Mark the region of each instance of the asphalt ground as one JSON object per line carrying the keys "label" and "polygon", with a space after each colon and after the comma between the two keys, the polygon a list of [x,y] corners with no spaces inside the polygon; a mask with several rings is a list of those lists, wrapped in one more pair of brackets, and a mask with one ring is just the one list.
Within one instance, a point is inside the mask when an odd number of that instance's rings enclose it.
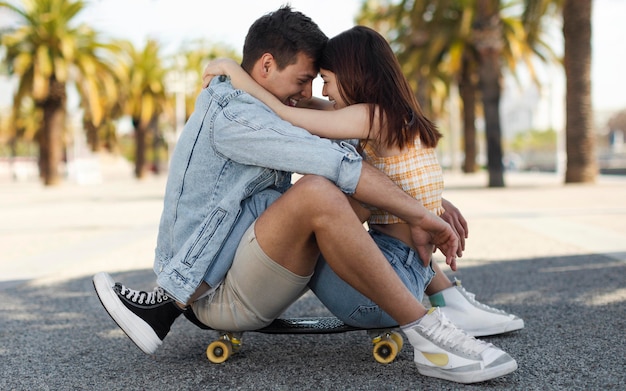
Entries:
{"label": "asphalt ground", "polygon": [[[133,288],[152,289],[155,279],[151,268],[165,179],[154,177],[137,183],[129,174],[104,176],[103,181],[82,185],[69,181],[56,188],[45,189],[33,179],[18,183],[0,177],[0,390],[462,390],[625,390],[626,382],[626,177],[602,176],[595,185],[565,185],[555,174],[507,173],[507,188],[487,189],[485,175],[446,174],[446,196],[462,210],[470,224],[470,237],[457,273],[446,273],[461,279],[465,287],[481,301],[519,315],[527,325],[522,331],[484,339],[504,349],[518,361],[519,370],[502,378],[470,386],[419,376],[412,360],[413,352],[407,342],[395,362],[383,366],[372,359],[370,343],[365,332],[312,336],[293,336],[246,333],[242,351],[223,364],[210,364],[205,355],[206,346],[217,334],[199,329],[180,317],[155,356],[146,356],[127,339],[101,307],[90,280],[95,272],[106,271]],[[329,314],[313,295],[307,294],[285,313],[297,317]]]}

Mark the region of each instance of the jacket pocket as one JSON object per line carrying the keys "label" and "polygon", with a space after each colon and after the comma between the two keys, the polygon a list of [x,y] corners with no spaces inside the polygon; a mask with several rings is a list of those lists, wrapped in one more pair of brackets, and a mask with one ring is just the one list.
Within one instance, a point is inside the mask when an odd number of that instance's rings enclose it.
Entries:
{"label": "jacket pocket", "polygon": [[184,264],[190,267],[193,266],[197,259],[202,253],[227,215],[227,211],[218,207],[205,219],[201,228],[194,242],[190,247],[183,261]]}
{"label": "jacket pocket", "polygon": [[271,169],[265,168],[255,179],[248,183],[245,189],[244,198],[247,198],[270,186],[274,185],[276,181],[277,176],[277,172]]}

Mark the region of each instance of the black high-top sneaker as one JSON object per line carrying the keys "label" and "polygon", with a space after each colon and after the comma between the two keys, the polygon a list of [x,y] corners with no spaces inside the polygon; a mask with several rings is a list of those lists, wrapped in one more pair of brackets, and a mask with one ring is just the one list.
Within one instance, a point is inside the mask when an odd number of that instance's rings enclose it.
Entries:
{"label": "black high-top sneaker", "polygon": [[115,283],[107,273],[97,273],[93,279],[94,288],[102,304],[111,317],[133,342],[146,354],[153,354],[161,344],[175,320],[183,311],[167,293],[161,288],[157,287],[151,292],[140,291],[131,289],[119,283]]}

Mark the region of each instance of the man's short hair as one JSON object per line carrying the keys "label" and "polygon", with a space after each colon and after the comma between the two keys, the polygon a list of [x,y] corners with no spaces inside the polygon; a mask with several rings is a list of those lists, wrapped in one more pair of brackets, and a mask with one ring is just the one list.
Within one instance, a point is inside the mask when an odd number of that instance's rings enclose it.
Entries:
{"label": "man's short hair", "polygon": [[256,20],[250,28],[246,37],[243,52],[242,67],[250,73],[254,64],[265,52],[273,55],[279,69],[283,69],[287,66],[296,62],[298,53],[304,53],[315,61],[316,67],[328,38],[309,17],[300,12],[292,10],[290,6],[286,5],[273,12],[267,14]]}

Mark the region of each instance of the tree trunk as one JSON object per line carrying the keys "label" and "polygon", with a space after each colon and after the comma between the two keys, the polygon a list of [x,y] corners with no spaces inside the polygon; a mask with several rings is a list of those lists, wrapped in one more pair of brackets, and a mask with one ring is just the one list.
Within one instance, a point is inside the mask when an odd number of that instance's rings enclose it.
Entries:
{"label": "tree trunk", "polygon": [[485,127],[487,143],[487,161],[489,176],[489,187],[504,187],[504,170],[502,160],[503,153],[502,151],[501,134],[499,110],[500,92],[499,67],[499,54],[493,52],[481,55],[485,63],[481,65],[481,87],[483,107],[485,119]]}
{"label": "tree trunk", "polygon": [[421,71],[416,78],[417,80],[417,88],[415,94],[417,101],[425,115],[430,118],[433,118],[433,113],[431,105],[431,99],[429,99],[428,78],[421,74]]}
{"label": "tree trunk", "polygon": [[141,179],[145,176],[146,170],[145,171],[146,159],[146,137],[148,130],[148,126],[144,124],[138,119],[133,119],[135,142],[135,176],[137,179]]}
{"label": "tree trunk", "polygon": [[595,152],[595,136],[593,126],[593,114],[591,100],[591,80],[590,76],[591,60],[591,22],[592,0],[565,0],[563,8],[564,64],[566,76],[566,147],[567,161],[565,179],[565,183],[587,183],[596,181],[598,167]]}
{"label": "tree trunk", "polygon": [[462,64],[461,75],[459,86],[460,97],[463,104],[462,110],[464,143],[464,157],[463,172],[468,173],[472,173],[476,172],[476,157],[477,153],[475,120],[476,100],[476,86],[473,79],[472,70],[468,61],[464,59]]}
{"label": "tree trunk", "polygon": [[499,110],[501,87],[501,69],[500,58],[502,46],[502,30],[499,13],[499,1],[493,0],[479,0],[477,18],[473,31],[475,42],[479,55],[479,84],[482,97],[482,101],[485,120],[485,127],[487,142],[487,161],[489,176],[489,187],[504,187],[504,170],[502,160],[501,132]]}
{"label": "tree trunk", "polygon": [[55,79],[51,77],[50,82],[49,96],[44,100],[37,102],[37,106],[41,108],[43,112],[43,120],[38,134],[39,148],[39,163],[40,177],[46,186],[57,185],[61,179],[59,168],[64,152],[64,143],[63,136],[65,127],[66,109],[65,105],[66,97],[65,84],[59,82]]}
{"label": "tree trunk", "polygon": [[118,143],[116,129],[115,125],[113,124],[111,120],[107,120],[101,125],[104,130],[104,146],[105,150],[111,153],[118,153]]}
{"label": "tree trunk", "polygon": [[98,152],[100,148],[99,129],[94,124],[91,118],[83,118],[83,126],[86,132],[87,138],[87,142],[92,152]]}
{"label": "tree trunk", "polygon": [[152,136],[153,160],[152,165],[153,169],[152,170],[155,175],[159,175],[161,172],[161,165],[159,153],[159,149],[161,142],[158,126],[158,115],[154,115],[151,120],[149,126],[149,131]]}

